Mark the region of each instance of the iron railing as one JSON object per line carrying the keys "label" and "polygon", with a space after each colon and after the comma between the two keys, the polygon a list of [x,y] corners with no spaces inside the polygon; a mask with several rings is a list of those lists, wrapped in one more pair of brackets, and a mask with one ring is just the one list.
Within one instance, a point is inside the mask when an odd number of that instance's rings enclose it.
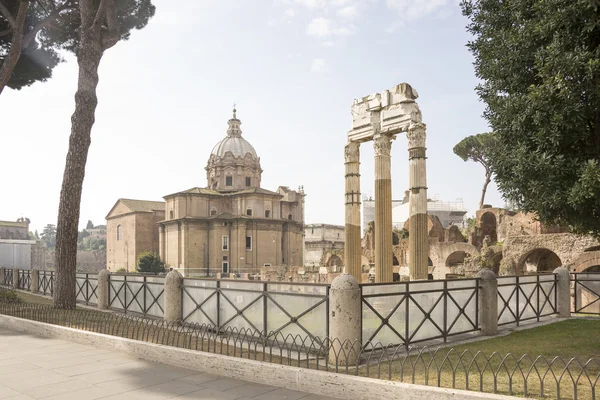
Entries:
{"label": "iron railing", "polygon": [[193,323],[179,324],[128,314],[107,313],[87,309],[61,310],[45,305],[0,301],[0,314],[152,343],[272,363],[408,383],[532,397],[587,399],[597,400],[596,394],[600,381],[600,360],[590,359],[551,357],[475,352],[468,350],[461,351],[445,348],[418,348],[392,345],[384,346],[378,343],[367,351],[357,342],[350,343],[333,338],[320,338],[272,332],[268,334],[247,329],[238,329],[230,326],[220,329],[214,326]]}
{"label": "iron railing", "polygon": [[321,284],[241,281],[241,280],[191,279],[185,278],[182,287],[182,320],[186,323],[197,323],[215,326],[219,331],[226,328],[248,329],[279,334],[292,334],[310,338],[328,336],[329,300],[329,285]]}
{"label": "iron railing", "polygon": [[131,275],[111,274],[109,277],[109,307],[113,309],[128,312],[138,313],[144,315],[163,318],[164,314],[164,278],[149,276]]}
{"label": "iron railing", "polygon": [[97,291],[98,281],[96,275],[91,275],[87,273],[76,273],[76,298],[78,302],[83,303],[87,305],[97,305]]}
{"label": "iron railing", "polygon": [[441,339],[446,342],[448,337],[479,330],[478,302],[479,298],[479,278],[471,279],[423,281],[382,284],[360,284],[362,303],[362,343],[365,350],[373,349],[374,343],[390,343],[407,346],[411,344],[430,340]]}
{"label": "iron railing", "polygon": [[54,271],[39,270],[39,284],[38,286],[40,294],[41,293],[44,295],[48,295],[52,296],[54,288]]}
{"label": "iron railing", "polygon": [[556,274],[544,274],[540,275],[516,276],[498,276],[498,326],[516,323],[518,327],[522,321],[535,320],[540,321],[540,318],[552,315],[557,314],[557,295],[556,286],[558,278]]}
{"label": "iron railing", "polygon": [[16,270],[18,274],[18,289],[25,290],[29,291],[31,286],[31,270],[24,270],[18,269],[20,270]]}
{"label": "iron railing", "polygon": [[573,294],[574,300],[572,310],[574,313],[600,315],[600,273],[595,273],[571,273],[571,280],[573,283]]}
{"label": "iron railing", "polygon": [[0,277],[1,282],[0,282],[3,286],[7,286],[12,287],[13,283],[13,270],[11,269],[6,268],[2,270],[4,271],[3,276]]}

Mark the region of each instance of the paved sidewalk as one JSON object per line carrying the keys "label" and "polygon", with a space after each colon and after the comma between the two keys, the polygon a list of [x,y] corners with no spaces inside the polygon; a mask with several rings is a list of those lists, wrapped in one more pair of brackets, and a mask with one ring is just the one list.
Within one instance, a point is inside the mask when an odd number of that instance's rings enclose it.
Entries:
{"label": "paved sidewalk", "polygon": [[204,399],[227,400],[244,399],[277,400],[281,399],[294,400],[335,400],[330,397],[314,395],[233,379],[211,374],[144,361],[112,351],[107,351],[62,340],[38,337],[20,333],[0,327],[0,399],[20,400],[33,399],[64,400],[111,399]]}

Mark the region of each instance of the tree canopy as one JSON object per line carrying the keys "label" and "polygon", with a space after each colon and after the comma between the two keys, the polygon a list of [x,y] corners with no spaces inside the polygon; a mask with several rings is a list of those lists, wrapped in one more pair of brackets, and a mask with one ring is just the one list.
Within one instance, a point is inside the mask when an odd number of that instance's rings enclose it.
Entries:
{"label": "tree canopy", "polygon": [[480,210],[483,206],[487,187],[491,180],[492,172],[489,161],[489,155],[492,149],[495,145],[495,140],[492,133],[482,133],[475,135],[469,136],[460,141],[453,149],[454,153],[460,157],[464,161],[473,161],[482,165],[485,169],[485,180],[479,205]]}
{"label": "tree canopy", "polygon": [[158,273],[165,272],[165,265],[161,260],[159,255],[155,253],[147,252],[143,252],[139,254],[136,269],[138,272],[151,273]]}
{"label": "tree canopy", "polygon": [[54,248],[56,245],[56,226],[52,224],[47,224],[44,228],[41,235],[41,240],[46,244],[48,248]]}
{"label": "tree canopy", "polygon": [[464,0],[461,4],[463,14],[470,20],[467,29],[475,38],[467,45],[475,57],[476,76],[482,80],[476,91],[486,105],[484,115],[493,130],[497,141],[489,160],[498,186],[504,197],[526,212],[535,212],[542,222],[570,226],[574,231],[600,234],[600,8],[596,0],[510,0]]}

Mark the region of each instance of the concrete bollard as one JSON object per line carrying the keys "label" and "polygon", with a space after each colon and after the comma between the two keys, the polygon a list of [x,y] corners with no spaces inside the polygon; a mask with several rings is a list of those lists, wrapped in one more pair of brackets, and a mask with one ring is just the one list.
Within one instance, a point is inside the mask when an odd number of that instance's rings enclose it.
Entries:
{"label": "concrete bollard", "polygon": [[498,283],[496,275],[489,269],[482,269],[476,276],[480,278],[481,288],[479,296],[479,318],[482,335],[491,336],[498,334]]}
{"label": "concrete bollard", "polygon": [[18,289],[19,287],[19,269],[17,268],[13,268],[13,273],[12,277],[13,283],[12,281],[12,286],[14,289]]}
{"label": "concrete bollard", "polygon": [[330,348],[329,349],[329,362],[333,364],[337,363],[338,367],[354,365],[358,362],[362,345],[361,340],[361,320],[362,316],[361,311],[361,293],[359,285],[356,279],[350,274],[342,273],[332,281],[330,289],[330,306],[329,329]]}
{"label": "concrete bollard", "polygon": [[557,275],[557,281],[556,285],[557,297],[557,309],[559,317],[564,318],[569,318],[571,315],[571,307],[570,284],[570,273],[568,269],[563,267],[558,267],[552,272]]}
{"label": "concrete bollard", "polygon": [[100,310],[105,310],[109,308],[109,278],[110,272],[106,268],[98,272],[97,279],[97,287],[96,291],[97,297],[97,308]]}
{"label": "concrete bollard", "polygon": [[165,278],[164,291],[164,318],[166,322],[177,322],[181,320],[182,316],[182,299],[181,286],[183,282],[183,277],[178,271],[170,271]]}
{"label": "concrete bollard", "polygon": [[39,270],[37,269],[32,269],[31,274],[31,283],[30,290],[31,288],[31,293],[38,293],[39,291]]}

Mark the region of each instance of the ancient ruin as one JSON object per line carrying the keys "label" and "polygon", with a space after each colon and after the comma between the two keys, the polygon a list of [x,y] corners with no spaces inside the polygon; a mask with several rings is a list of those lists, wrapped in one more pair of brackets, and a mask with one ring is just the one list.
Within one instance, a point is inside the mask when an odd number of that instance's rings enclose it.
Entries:
{"label": "ancient ruin", "polygon": [[360,143],[373,141],[375,153],[375,249],[375,282],[391,282],[393,278],[392,236],[388,233],[392,230],[391,163],[390,153],[392,140],[400,133],[407,132],[410,169],[410,207],[411,211],[410,226],[413,233],[409,238],[410,272],[410,279],[427,279],[427,264],[428,244],[426,231],[427,217],[426,158],[426,132],[416,100],[419,94],[407,83],[402,83],[391,89],[355,100],[351,109],[353,118],[352,128],[348,133],[348,142],[345,148],[345,261],[346,271],[359,280],[361,276],[360,181]]}

